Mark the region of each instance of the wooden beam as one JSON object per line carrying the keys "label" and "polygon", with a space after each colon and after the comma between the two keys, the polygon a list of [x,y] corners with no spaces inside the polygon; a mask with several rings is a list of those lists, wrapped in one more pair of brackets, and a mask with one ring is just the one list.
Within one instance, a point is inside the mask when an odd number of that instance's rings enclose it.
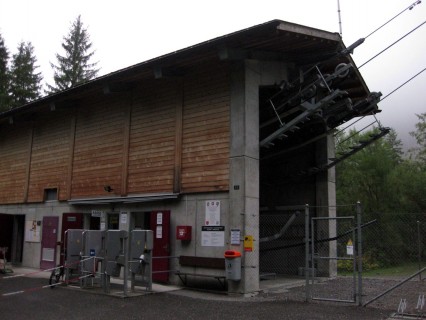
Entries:
{"label": "wooden beam", "polygon": [[107,95],[107,94],[122,93],[128,92],[132,90],[133,86],[131,84],[127,83],[105,83],[103,87],[103,93]]}
{"label": "wooden beam", "polygon": [[127,196],[128,190],[127,191],[128,183],[128,173],[129,161],[130,137],[131,121],[131,117],[133,102],[133,95],[131,95],[129,101],[127,108],[125,108],[124,113],[124,127],[123,140],[124,138],[123,145],[123,160],[122,171],[121,192],[121,196]]}
{"label": "wooden beam", "polygon": [[282,53],[268,51],[252,50],[248,50],[236,48],[220,47],[218,53],[219,59],[223,61],[228,60],[235,61],[249,59],[257,60],[262,61],[289,61],[287,57]]}
{"label": "wooden beam", "polygon": [[184,95],[184,88],[183,81],[177,81],[176,90],[176,111],[175,134],[175,147],[174,174],[173,193],[180,193],[181,189],[181,183],[182,161],[182,150],[183,128],[183,117]]}
{"label": "wooden beam", "polygon": [[167,78],[172,77],[179,77],[183,76],[184,72],[183,71],[178,69],[179,68],[165,67],[158,66],[153,69],[155,79]]}
{"label": "wooden beam", "polygon": [[67,179],[67,200],[70,200],[72,197],[72,186],[73,170],[74,154],[75,146],[76,124],[76,114],[77,112],[75,108],[71,117],[70,129],[69,142],[68,166]]}
{"label": "wooden beam", "polygon": [[30,180],[31,168],[32,152],[34,133],[34,123],[32,123],[30,127],[27,153],[26,172],[25,181],[24,192],[23,203],[26,203],[28,200],[29,188]]}

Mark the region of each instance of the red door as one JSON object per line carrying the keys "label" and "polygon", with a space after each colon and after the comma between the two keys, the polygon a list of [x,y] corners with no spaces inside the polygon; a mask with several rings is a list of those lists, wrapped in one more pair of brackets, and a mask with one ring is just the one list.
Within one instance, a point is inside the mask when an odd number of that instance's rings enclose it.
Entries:
{"label": "red door", "polygon": [[40,269],[47,269],[52,268],[56,266],[56,257],[57,247],[58,231],[59,217],[51,217],[45,216],[47,217],[43,217],[42,228],[41,254]]}
{"label": "red door", "polygon": [[63,213],[62,220],[61,242],[61,247],[60,264],[63,265],[64,263],[64,248],[66,239],[65,238],[65,231],[71,229],[83,229],[83,214],[79,213]]}
{"label": "red door", "polygon": [[[169,281],[169,272],[168,274],[169,266],[170,246],[170,211],[166,210],[167,211],[155,211],[151,212],[150,217],[150,228],[153,232],[154,236],[153,259],[152,268],[153,272],[152,281],[166,283]],[[155,259],[155,257],[166,257],[164,258],[159,258]],[[166,272],[154,273],[159,271],[164,271]]]}

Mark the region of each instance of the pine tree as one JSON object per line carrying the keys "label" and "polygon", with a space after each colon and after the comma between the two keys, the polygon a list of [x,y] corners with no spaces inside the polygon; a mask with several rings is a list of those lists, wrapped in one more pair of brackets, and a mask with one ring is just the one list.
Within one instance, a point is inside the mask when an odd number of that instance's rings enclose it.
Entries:
{"label": "pine tree", "polygon": [[96,77],[99,69],[96,69],[97,62],[95,63],[88,63],[94,54],[94,51],[90,51],[92,44],[87,29],[83,27],[81,16],[79,16],[72,25],[69,34],[64,39],[62,46],[65,51],[65,55],[63,56],[56,54],[58,65],[51,63],[51,66],[54,71],[54,86],[47,84],[48,89],[46,92],[50,94],[70,88],[88,81]]}
{"label": "pine tree", "polygon": [[25,43],[21,42],[18,47],[18,52],[12,56],[12,64],[10,70],[10,89],[9,89],[11,100],[11,107],[14,108],[28,103],[40,97],[41,83],[43,78],[40,73],[35,72],[38,67],[36,65],[37,60],[34,54],[34,48],[30,42]]}
{"label": "pine tree", "polygon": [[2,35],[0,33],[0,113],[9,109],[10,103],[8,91],[9,87],[9,81],[8,66],[9,54],[4,42]]}
{"label": "pine tree", "polygon": [[426,165],[426,113],[421,113],[423,114],[416,114],[417,118],[418,116],[418,121],[415,125],[416,130],[411,132],[410,133],[411,136],[415,138],[418,145],[418,146],[409,150],[416,160],[421,162],[424,165]]}

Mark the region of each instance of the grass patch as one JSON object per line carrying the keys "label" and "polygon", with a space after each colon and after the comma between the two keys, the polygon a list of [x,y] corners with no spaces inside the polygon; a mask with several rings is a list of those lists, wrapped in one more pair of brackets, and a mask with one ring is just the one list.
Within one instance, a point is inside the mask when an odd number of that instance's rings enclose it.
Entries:
{"label": "grass patch", "polygon": [[[419,271],[419,265],[416,261],[416,263],[408,263],[396,266],[383,268],[379,268],[371,270],[363,271],[363,276],[384,276],[382,277],[389,276],[409,276]],[[351,272],[343,271],[339,271],[338,274],[340,276],[351,276],[352,274]],[[420,268],[424,268],[426,265],[424,262]],[[426,273],[424,271],[422,275],[426,277]]]}

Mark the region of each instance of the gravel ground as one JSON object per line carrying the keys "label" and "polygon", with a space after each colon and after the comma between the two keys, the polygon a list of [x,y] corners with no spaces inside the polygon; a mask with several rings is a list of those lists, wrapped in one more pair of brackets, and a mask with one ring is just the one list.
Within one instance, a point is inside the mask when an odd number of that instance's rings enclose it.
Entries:
{"label": "gravel ground", "polygon": [[[426,295],[426,279],[417,277],[412,279],[379,298],[374,299],[389,289],[401,283],[402,278],[363,278],[362,283],[362,305],[367,304],[367,306],[362,308],[382,310],[393,313],[397,311],[401,299],[406,299],[406,313],[416,314],[416,308],[420,293]],[[349,277],[339,277],[334,279],[321,281],[313,285],[312,292],[312,297],[316,298],[312,303],[330,304],[331,305],[342,304],[342,302],[325,302],[319,299],[353,300],[353,279]],[[271,291],[260,296],[271,297],[277,299],[285,299],[293,301],[305,301],[305,286],[301,286],[287,289],[287,292],[277,292]],[[426,305],[424,308],[425,313],[424,317],[426,320]]]}

